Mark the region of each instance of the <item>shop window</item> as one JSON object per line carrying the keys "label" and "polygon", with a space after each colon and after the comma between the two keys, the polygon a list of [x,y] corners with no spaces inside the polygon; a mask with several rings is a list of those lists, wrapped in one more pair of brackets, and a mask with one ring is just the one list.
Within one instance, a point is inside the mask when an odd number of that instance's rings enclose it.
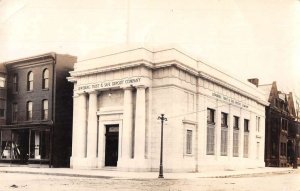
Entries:
{"label": "shop window", "polygon": [[48,100],[43,100],[42,103],[42,118],[43,120],[47,120],[48,118]]}
{"label": "shop window", "polygon": [[46,69],[43,71],[43,75],[42,88],[44,89],[48,89],[49,87],[49,71],[50,70]]}
{"label": "shop window", "polygon": [[27,115],[27,120],[30,121],[32,121],[32,111],[33,105],[31,101],[27,102],[27,106],[26,110],[27,108],[26,112],[27,110],[27,114],[26,117]]}
{"label": "shop window", "polygon": [[12,121],[15,122],[17,121],[18,113],[18,107],[17,103],[13,103],[12,108]]}
{"label": "shop window", "polygon": [[27,91],[32,91],[33,89],[33,80],[34,78],[33,73],[34,72],[30,71],[27,76]]}
{"label": "shop window", "polygon": [[215,115],[215,110],[208,108],[207,111],[207,123],[212,124],[216,123],[215,122],[215,120],[214,113]]}
{"label": "shop window", "polygon": [[192,130],[187,130],[186,135],[186,154],[192,154]]}
{"label": "shop window", "polygon": [[1,154],[0,158],[5,160],[6,159],[10,159],[8,160],[15,159],[21,160],[21,162],[27,161],[26,160],[26,149],[24,144],[21,144],[22,141],[24,141],[22,134],[24,134],[23,130],[14,132],[10,130],[2,130],[1,133]]}
{"label": "shop window", "polygon": [[30,133],[30,142],[29,159],[49,159],[50,149],[50,132],[48,131],[31,130]]}
{"label": "shop window", "polygon": [[18,92],[18,75],[16,74],[14,74],[13,79],[13,92]]}

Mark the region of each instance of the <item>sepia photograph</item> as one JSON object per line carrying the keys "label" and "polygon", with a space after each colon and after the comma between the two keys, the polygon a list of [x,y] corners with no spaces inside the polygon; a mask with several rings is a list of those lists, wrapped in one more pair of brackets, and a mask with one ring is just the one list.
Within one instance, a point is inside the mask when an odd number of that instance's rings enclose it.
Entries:
{"label": "sepia photograph", "polygon": [[300,0],[172,0],[85,0],[0,0],[0,191],[113,191],[200,191],[300,191]]}

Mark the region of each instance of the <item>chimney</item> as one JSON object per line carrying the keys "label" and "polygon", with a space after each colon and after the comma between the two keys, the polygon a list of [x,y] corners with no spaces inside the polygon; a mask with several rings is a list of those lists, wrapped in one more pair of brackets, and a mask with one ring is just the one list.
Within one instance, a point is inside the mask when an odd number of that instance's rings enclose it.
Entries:
{"label": "chimney", "polygon": [[258,87],[259,83],[259,79],[257,78],[251,78],[253,79],[248,79],[249,82],[253,84],[257,87]]}

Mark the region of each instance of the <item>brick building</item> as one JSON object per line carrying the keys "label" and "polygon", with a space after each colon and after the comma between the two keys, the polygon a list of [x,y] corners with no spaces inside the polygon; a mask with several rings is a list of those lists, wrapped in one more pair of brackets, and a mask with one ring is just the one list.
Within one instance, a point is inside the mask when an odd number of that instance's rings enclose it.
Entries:
{"label": "brick building", "polygon": [[2,125],[6,124],[6,93],[7,95],[6,86],[7,88],[6,79],[6,69],[2,63],[0,66],[0,125]]}
{"label": "brick building", "polygon": [[7,92],[6,125],[0,125],[1,139],[0,151],[1,155],[0,162],[13,163],[38,164],[44,164],[55,167],[68,166],[71,153],[72,115],[72,84],[68,83],[66,79],[69,71],[73,69],[73,65],[76,61],[76,57],[51,53],[40,55],[3,63],[7,71]]}
{"label": "brick building", "polygon": [[297,155],[297,151],[299,142],[299,135],[298,128],[299,124],[296,120],[296,112],[292,93],[287,94],[280,91],[277,88],[276,81],[271,84],[259,85],[259,88],[265,92],[265,95],[268,100],[270,105],[266,107],[266,123],[265,154],[265,162],[266,166],[283,167],[289,166],[293,163],[295,155]]}

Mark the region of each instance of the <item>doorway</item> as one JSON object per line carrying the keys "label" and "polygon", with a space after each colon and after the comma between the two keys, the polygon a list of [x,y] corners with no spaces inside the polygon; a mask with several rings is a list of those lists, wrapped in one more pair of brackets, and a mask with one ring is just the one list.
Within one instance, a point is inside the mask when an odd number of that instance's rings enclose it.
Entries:
{"label": "doorway", "polygon": [[118,156],[118,152],[119,126],[120,125],[117,124],[113,125],[106,125],[106,132],[105,137],[106,135],[105,146],[105,166],[117,166]]}

